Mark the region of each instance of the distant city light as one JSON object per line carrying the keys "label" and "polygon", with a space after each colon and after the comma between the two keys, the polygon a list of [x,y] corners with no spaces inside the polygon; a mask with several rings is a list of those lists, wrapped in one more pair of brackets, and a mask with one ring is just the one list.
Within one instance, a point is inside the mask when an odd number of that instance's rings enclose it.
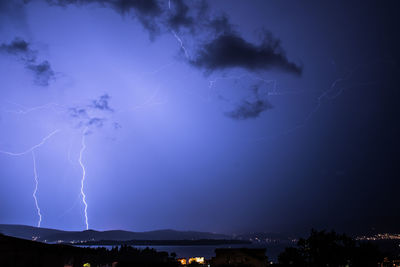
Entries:
{"label": "distant city light", "polygon": [[383,233],[381,234],[377,234],[370,236],[360,236],[356,237],[356,240],[364,240],[368,241],[383,240],[400,240],[400,234],[393,234],[387,233]]}

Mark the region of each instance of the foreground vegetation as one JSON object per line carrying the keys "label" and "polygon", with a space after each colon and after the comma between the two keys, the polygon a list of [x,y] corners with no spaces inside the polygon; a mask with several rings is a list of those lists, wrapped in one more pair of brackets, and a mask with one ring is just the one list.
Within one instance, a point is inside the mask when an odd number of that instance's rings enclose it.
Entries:
{"label": "foreground vegetation", "polygon": [[371,243],[362,242],[358,242],[351,238],[343,234],[343,235],[333,232],[320,231],[312,230],[310,236],[306,239],[300,239],[297,243],[297,247],[288,247],[279,255],[278,259],[281,266],[312,267],[319,267],[323,266],[336,267],[376,267],[378,263],[383,260],[383,255],[377,246]]}

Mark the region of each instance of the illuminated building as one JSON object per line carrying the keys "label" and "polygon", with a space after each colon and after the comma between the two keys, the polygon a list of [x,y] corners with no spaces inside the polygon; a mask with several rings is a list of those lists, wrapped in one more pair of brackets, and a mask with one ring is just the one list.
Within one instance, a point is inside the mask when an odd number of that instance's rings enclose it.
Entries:
{"label": "illuminated building", "polygon": [[177,261],[182,265],[186,265],[187,264],[187,260],[184,258],[178,258]]}
{"label": "illuminated building", "polygon": [[382,263],[379,264],[379,267],[400,267],[400,262],[399,258],[398,260],[390,260],[389,258],[385,258]]}
{"label": "illuminated building", "polygon": [[194,262],[197,262],[199,264],[204,264],[205,262],[204,257],[192,257],[191,259],[190,257],[188,263],[190,264]]}

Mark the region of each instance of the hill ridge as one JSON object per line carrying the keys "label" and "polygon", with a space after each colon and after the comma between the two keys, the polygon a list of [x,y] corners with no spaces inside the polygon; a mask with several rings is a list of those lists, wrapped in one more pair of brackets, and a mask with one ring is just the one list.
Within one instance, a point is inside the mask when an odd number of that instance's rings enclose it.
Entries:
{"label": "hill ridge", "polygon": [[188,230],[184,231],[169,229],[161,229],[152,231],[138,232],[123,230],[107,230],[101,231],[92,229],[80,231],[67,231],[50,228],[40,228],[35,226],[7,224],[0,224],[0,233],[19,238],[49,242],[60,242],[83,241],[116,240],[120,241],[133,240],[186,240],[209,239],[228,239],[232,237],[226,235],[207,232],[195,231]]}

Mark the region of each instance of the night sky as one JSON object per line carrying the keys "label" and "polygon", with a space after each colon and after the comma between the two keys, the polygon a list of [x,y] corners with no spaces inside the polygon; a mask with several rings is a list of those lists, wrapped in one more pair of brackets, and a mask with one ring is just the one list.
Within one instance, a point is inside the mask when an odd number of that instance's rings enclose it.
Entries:
{"label": "night sky", "polygon": [[38,225],[39,217],[35,196],[42,218],[39,226],[69,230],[86,230],[84,201],[87,205],[88,228],[97,230],[116,229],[143,231],[158,229],[197,230],[225,233],[239,233],[251,231],[282,232],[307,231],[312,228],[354,232],[374,229],[378,231],[400,231],[399,120],[399,1],[347,1],[209,0],[0,0],[0,223]]}

